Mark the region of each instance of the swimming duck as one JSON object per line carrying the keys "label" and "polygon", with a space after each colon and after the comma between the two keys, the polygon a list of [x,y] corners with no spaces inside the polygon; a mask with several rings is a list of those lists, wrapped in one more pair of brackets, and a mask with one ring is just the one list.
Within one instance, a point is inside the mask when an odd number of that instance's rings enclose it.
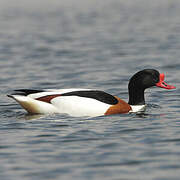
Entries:
{"label": "swimming duck", "polygon": [[144,90],[153,86],[160,87],[166,89],[174,89],[175,87],[164,82],[165,75],[160,73],[154,69],[145,69],[136,73],[130,80],[128,85],[129,99],[128,103],[116,96],[107,93],[103,91],[90,89],[67,89],[49,90],[45,90],[23,89],[15,90],[16,93],[7,96],[16,100],[28,113],[33,114],[56,113],[64,113],[68,114],[72,116],[93,116],[91,117],[106,115],[127,113],[132,112],[136,112],[144,110],[146,105],[145,102]]}

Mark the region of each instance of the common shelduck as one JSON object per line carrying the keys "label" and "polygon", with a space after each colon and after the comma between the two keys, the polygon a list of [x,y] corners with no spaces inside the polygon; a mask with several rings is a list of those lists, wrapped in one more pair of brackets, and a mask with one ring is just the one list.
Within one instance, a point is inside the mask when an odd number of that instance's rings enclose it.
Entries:
{"label": "common shelduck", "polygon": [[145,89],[155,86],[167,89],[173,89],[176,87],[166,84],[164,81],[164,74],[160,74],[157,70],[151,69],[145,69],[140,71],[133,75],[129,82],[128,88],[129,92],[129,101],[128,103],[124,101],[118,97],[107,93],[103,91],[96,90],[90,89],[69,89],[47,90],[42,90],[24,89],[14,90],[17,92],[7,96],[16,100],[27,112],[31,114],[57,113],[64,113],[68,114],[72,116],[98,116],[124,113],[142,111],[145,107],[145,102],[144,93]]}

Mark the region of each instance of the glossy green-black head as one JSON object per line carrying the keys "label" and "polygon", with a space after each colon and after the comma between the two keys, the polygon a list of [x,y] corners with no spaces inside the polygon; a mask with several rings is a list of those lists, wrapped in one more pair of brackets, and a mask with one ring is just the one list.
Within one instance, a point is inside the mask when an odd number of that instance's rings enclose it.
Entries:
{"label": "glossy green-black head", "polygon": [[149,88],[153,86],[155,86],[167,89],[173,89],[176,87],[166,84],[164,81],[164,74],[160,74],[157,70],[153,69],[145,69],[143,70],[138,72],[134,75],[132,77],[129,82],[128,88],[129,92],[129,104],[132,105],[140,105],[145,104],[144,95],[144,93],[145,89]]}

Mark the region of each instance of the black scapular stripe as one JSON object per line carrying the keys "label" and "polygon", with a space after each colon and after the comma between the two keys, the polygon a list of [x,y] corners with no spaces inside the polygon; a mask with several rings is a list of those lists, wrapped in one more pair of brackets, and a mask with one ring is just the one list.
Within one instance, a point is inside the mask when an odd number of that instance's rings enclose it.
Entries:
{"label": "black scapular stripe", "polygon": [[114,105],[118,103],[118,100],[113,96],[105,92],[96,90],[91,90],[87,91],[78,91],[70,92],[62,94],[60,95],[63,96],[77,96],[89,98],[92,98],[102,102],[105,103],[112,105]]}

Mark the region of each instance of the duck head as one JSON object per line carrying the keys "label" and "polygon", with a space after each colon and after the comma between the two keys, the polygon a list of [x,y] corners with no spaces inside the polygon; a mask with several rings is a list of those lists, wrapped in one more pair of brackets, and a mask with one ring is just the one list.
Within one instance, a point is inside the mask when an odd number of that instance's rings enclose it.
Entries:
{"label": "duck head", "polygon": [[134,75],[132,77],[129,82],[128,88],[129,92],[129,104],[132,105],[140,105],[145,104],[144,93],[145,89],[149,88],[154,86],[166,89],[175,89],[175,86],[169,85],[168,84],[164,82],[165,76],[164,74],[160,74],[157,70],[153,69],[145,69],[143,70],[138,72]]}

